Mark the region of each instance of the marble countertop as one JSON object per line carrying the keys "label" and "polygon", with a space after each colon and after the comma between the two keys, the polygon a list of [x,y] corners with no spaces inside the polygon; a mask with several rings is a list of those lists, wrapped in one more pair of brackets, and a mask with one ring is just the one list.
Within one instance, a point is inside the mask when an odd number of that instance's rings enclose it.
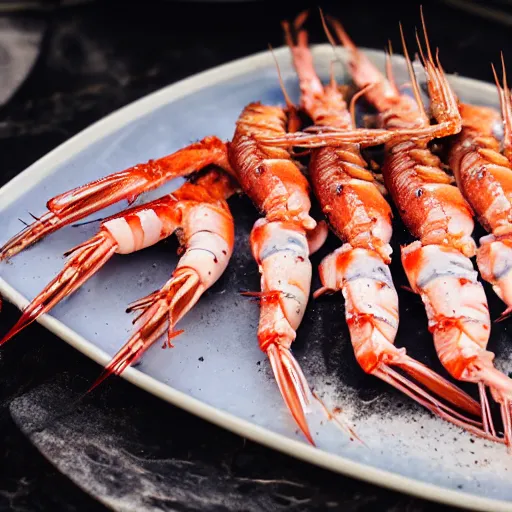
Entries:
{"label": "marble countertop", "polygon": [[[112,379],[87,398],[79,409],[65,410],[66,397],[83,388],[97,376],[98,366],[38,325],[33,325],[0,350],[0,511],[99,511],[108,508],[120,511],[203,511],[318,510],[418,512],[450,509],[325,471],[255,444],[212,425],[150,395],[120,379]],[[309,3],[296,1],[293,13],[282,2],[210,3],[155,1],[139,2],[68,2],[66,7],[4,13],[0,3],[0,21],[26,35],[41,51],[28,77],[0,110],[0,186],[59,144],[108,113],[163,86],[213,66],[266,49],[269,42],[275,47],[283,44],[279,21],[297,13]],[[474,17],[437,2],[430,2],[426,11],[431,40],[441,48],[443,65],[447,71],[491,81],[490,61],[498,61],[500,49],[512,56],[508,26]],[[398,22],[400,18],[411,37],[420,17],[416,1],[401,10],[388,1],[370,9],[362,1],[345,9],[340,1],[323,3],[325,10],[345,21],[359,45],[382,49],[390,36],[398,49]],[[15,322],[19,312],[6,303],[0,316],[0,336]],[[311,23],[312,42],[325,42],[319,23]]]}

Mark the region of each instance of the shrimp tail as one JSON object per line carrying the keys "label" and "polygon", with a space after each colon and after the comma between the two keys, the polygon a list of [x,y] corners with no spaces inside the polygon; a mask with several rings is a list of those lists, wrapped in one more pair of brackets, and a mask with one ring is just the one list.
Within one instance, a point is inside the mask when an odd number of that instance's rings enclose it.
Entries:
{"label": "shrimp tail", "polygon": [[477,416],[480,414],[480,407],[477,401],[472,398],[455,385],[438,374],[423,364],[417,361],[408,355],[404,355],[392,363],[431,391],[436,395],[443,398],[459,408],[467,412]]}
{"label": "shrimp tail", "polygon": [[488,387],[495,402],[499,403],[503,429],[503,437],[502,441],[506,444],[509,452],[512,452],[512,380],[500,371],[491,363],[494,356],[491,352],[486,351],[468,365],[467,373],[469,378],[479,384],[480,396],[485,425],[495,435],[495,429],[490,411],[485,387]]}
{"label": "shrimp tail", "polygon": [[[490,329],[490,318],[485,293],[469,258],[464,256],[457,250],[449,247],[434,245],[422,246],[421,242],[415,242],[402,249],[402,262],[411,286],[415,292],[420,294],[425,304],[429,320],[429,328],[433,335],[435,347],[440,361],[446,369],[455,379],[478,384],[480,389],[480,405],[483,424],[484,437],[512,446],[512,438],[510,428],[510,404],[512,397],[512,380],[493,366],[494,354],[486,350]],[[490,388],[494,400],[500,404],[505,434],[504,439],[498,438],[493,423],[487,398],[485,394],[485,385]]]}
{"label": "shrimp tail", "polygon": [[502,74],[503,80],[503,84],[502,86],[499,80],[493,64],[492,67],[493,72],[500,99],[500,104],[504,130],[503,139],[503,152],[506,158],[510,161],[512,160],[512,102],[508,83],[503,51],[501,54]]}
{"label": "shrimp tail", "polygon": [[112,256],[116,251],[117,243],[106,230],[101,230],[98,234],[87,241],[67,252],[65,256],[72,255],[63,269],[44,289],[24,310],[19,320],[0,341],[0,347],[42,315],[46,313],[64,298],[76,291],[80,286],[100,269]]}
{"label": "shrimp tail", "polygon": [[[296,337],[296,331],[302,320],[309,295],[312,271],[309,256],[309,244],[305,231],[290,222],[270,222],[265,219],[259,219],[255,224],[251,233],[251,247],[261,272],[261,292],[254,294],[260,297],[260,319],[258,331],[258,339],[261,350],[268,355],[275,378],[284,401],[295,421],[308,441],[315,445],[306,418],[313,394],[298,363],[292,355],[290,348]],[[346,424],[337,418],[337,424],[352,436],[356,437]]]}
{"label": "shrimp tail", "polygon": [[310,403],[311,392],[306,379],[298,363],[292,354],[290,350],[278,344],[271,343],[266,350],[277,384],[287,407],[304,435],[311,444],[315,446],[305,415],[305,411]]}
{"label": "shrimp tail", "polygon": [[201,283],[199,275],[192,269],[186,268],[179,268],[161,290],[154,292],[143,298],[133,303],[128,308],[126,312],[141,311],[140,316],[133,321],[138,328],[129,340],[115,355],[100,375],[88,390],[89,393],[98,386],[111,375],[119,375],[130,365],[136,362],[149,347],[164,334],[168,333],[163,347],[172,347],[172,340],[183,332],[183,330],[175,330],[175,325],[197,302],[203,293],[205,288]]}
{"label": "shrimp tail", "polygon": [[304,375],[297,362],[291,353],[290,347],[296,336],[296,330],[302,319],[307,301],[311,278],[311,264],[309,260],[309,245],[304,230],[296,228],[293,224],[282,222],[270,222],[262,218],[255,223],[251,234],[251,246],[253,254],[260,267],[261,275],[260,310],[260,319],[258,331],[259,348],[268,356],[278,386],[284,401],[294,419],[308,441],[314,445],[305,414],[311,398],[311,392]]}
{"label": "shrimp tail", "polygon": [[72,222],[72,218],[68,220],[66,217],[60,218],[54,213],[49,211],[40,217],[34,217],[34,221],[30,224],[23,223],[27,226],[14,236],[0,248],[0,261],[6,260],[12,257],[39,240]]}
{"label": "shrimp tail", "polygon": [[294,420],[308,441],[315,446],[305,414],[308,412],[313,398],[318,402],[329,419],[335,419],[336,426],[350,436],[362,442],[353,429],[343,420],[335,417],[322,401],[310,388],[302,369],[290,350],[280,340],[270,341],[275,334],[269,334],[269,338],[266,343],[262,341],[263,337],[261,330],[259,334],[261,348],[267,354],[274,376],[283,399]]}
{"label": "shrimp tail", "polygon": [[[405,355],[402,360],[396,360],[391,364],[381,364],[374,370],[373,375],[383,380],[414,400],[437,416],[477,436],[493,441],[501,441],[496,436],[495,431],[486,426],[485,422],[468,417],[435,398],[435,394],[457,406],[458,408],[478,417],[481,415],[481,406],[467,394],[422,364]],[[409,375],[413,380],[407,378],[394,370],[391,366],[397,366]],[[428,393],[414,382],[414,380],[422,384],[434,394]]]}

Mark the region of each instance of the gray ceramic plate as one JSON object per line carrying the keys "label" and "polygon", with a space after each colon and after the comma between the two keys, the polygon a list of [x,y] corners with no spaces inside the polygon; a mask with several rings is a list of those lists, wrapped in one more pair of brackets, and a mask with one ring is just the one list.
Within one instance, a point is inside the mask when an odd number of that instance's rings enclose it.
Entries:
{"label": "gray ceramic plate", "polygon": [[[311,302],[293,350],[311,383],[329,405],[342,407],[345,417],[354,425],[368,447],[352,442],[319,413],[310,414],[318,449],[305,443],[285,409],[266,360],[256,344],[258,305],[239,296],[240,289],[258,290],[260,276],[248,250],[247,236],[257,214],[246,198],[235,198],[230,202],[237,221],[237,249],[227,272],[180,325],[186,333],[176,340],[176,349],[163,352],[158,343],[150,349],[138,367],[125,371],[125,379],[197,415],[251,439],[323,467],[415,495],[479,510],[512,510],[511,459],[503,446],[481,441],[436,418],[358,368],[348,338],[340,296]],[[21,229],[18,218],[26,218],[28,210],[37,215],[44,211],[47,198],[78,185],[151,158],[160,157],[210,133],[227,139],[232,136],[237,117],[245,104],[255,100],[273,104],[283,102],[273,61],[268,51],[197,75],[153,94],[103,119],[42,158],[0,190],[1,244]],[[170,274],[176,261],[176,244],[168,242],[129,256],[116,256],[80,290],[39,321],[50,330],[100,364],[105,364],[131,333],[131,317],[124,313],[126,304],[160,287]],[[0,267],[0,292],[21,309],[62,268],[64,251],[94,234],[97,225],[91,224],[61,230]],[[406,346],[411,354],[438,368],[421,303],[417,297],[400,290],[401,324],[397,344]],[[496,105],[497,97],[494,86],[462,78],[451,79],[462,100]],[[498,366],[510,370],[506,323],[494,331],[491,348],[496,351]],[[296,99],[299,91],[287,48],[276,50],[289,91]],[[313,49],[320,76],[327,80],[332,49],[324,44]],[[396,255],[392,271],[397,284],[405,283]],[[405,238],[403,227],[395,225],[395,250]],[[405,81],[403,61],[396,56],[395,65],[399,78]],[[370,57],[383,68],[383,53],[370,51]],[[337,244],[332,239],[323,252],[314,257],[315,267],[324,252]],[[163,189],[144,196],[143,202],[163,193]],[[104,211],[108,214],[125,208],[124,203]],[[494,302],[490,305],[494,315],[500,306]],[[347,80],[340,68],[339,80]],[[176,187],[176,182],[163,188]]]}

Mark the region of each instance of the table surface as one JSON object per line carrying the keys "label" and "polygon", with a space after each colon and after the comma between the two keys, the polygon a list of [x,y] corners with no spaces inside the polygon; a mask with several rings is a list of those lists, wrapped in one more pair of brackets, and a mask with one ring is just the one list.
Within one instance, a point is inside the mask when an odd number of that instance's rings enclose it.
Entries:
{"label": "table surface", "polygon": [[[329,472],[269,450],[197,418],[136,388],[119,378],[108,381],[86,399],[78,409],[66,410],[67,397],[85,388],[99,372],[97,365],[36,324],[1,349],[0,357],[0,511],[101,511],[107,505],[116,510],[280,510],[409,511],[452,510]],[[211,67],[282,44],[280,21],[296,14],[309,3],[296,1],[294,13],[282,2],[212,3],[149,1],[141,2],[87,2],[55,8],[10,13],[3,16],[21,31],[38,26],[44,31],[39,57],[25,82],[0,112],[0,186],[43,155],[101,117],[161,87]],[[506,16],[491,22],[435,1],[425,9],[432,42],[439,46],[446,71],[491,81],[490,61],[498,62],[500,49],[512,56]],[[359,45],[382,49],[390,36],[397,49],[399,19],[410,33],[419,21],[419,5],[411,1],[405,9],[383,1],[379,7],[358,2],[344,9],[340,2],[322,2],[326,11],[342,19]],[[18,318],[18,310],[6,303],[0,316],[0,336]],[[312,42],[326,42],[317,20],[310,24]]]}

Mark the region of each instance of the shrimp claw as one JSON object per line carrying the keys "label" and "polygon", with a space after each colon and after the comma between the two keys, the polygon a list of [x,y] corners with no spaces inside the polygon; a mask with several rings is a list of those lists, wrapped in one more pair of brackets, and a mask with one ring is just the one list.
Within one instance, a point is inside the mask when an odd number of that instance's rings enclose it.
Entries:
{"label": "shrimp claw", "polygon": [[227,159],[226,143],[215,137],[207,137],[199,142],[190,145],[172,154],[156,160],[151,160],[144,164],[140,164],[61,194],[49,200],[47,204],[48,211],[8,241],[0,250],[0,261],[10,258],[46,236],[69,224],[120,201],[126,199],[131,203],[142,193],[155,189],[174,178],[191,174],[209,165],[217,165],[227,172],[233,174]]}

